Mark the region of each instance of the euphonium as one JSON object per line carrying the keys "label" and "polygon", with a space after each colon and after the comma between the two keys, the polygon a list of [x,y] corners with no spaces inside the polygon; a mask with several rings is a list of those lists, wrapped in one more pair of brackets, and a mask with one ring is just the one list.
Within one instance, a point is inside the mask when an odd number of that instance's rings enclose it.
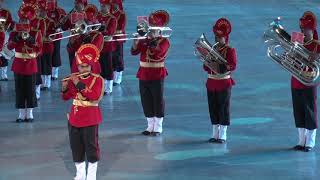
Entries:
{"label": "euphonium", "polygon": [[227,64],[227,60],[221,56],[221,54],[217,51],[216,46],[218,43],[211,45],[204,34],[202,34],[197,40],[194,45],[195,50],[194,52],[195,56],[197,56],[199,60],[203,62],[203,64],[213,71],[215,73],[222,77],[225,76],[230,75],[230,71],[228,71],[222,74],[218,72],[219,71],[215,69],[214,63],[224,64],[226,65]]}
{"label": "euphonium", "polygon": [[320,60],[318,58],[314,61],[309,61],[313,55],[313,53],[307,50],[304,46],[297,43],[291,42],[291,37],[284,29],[281,25],[278,18],[270,24],[268,29],[264,34],[265,43],[267,44],[268,48],[267,53],[270,58],[286,70],[303,84],[311,86],[319,83],[319,64]]}

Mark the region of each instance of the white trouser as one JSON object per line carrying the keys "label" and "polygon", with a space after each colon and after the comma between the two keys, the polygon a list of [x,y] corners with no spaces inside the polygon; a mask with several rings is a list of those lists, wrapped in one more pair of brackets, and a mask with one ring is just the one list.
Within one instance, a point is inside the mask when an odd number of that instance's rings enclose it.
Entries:
{"label": "white trouser", "polygon": [[106,80],[104,81],[105,85],[105,91],[103,91],[109,94],[112,93],[113,89],[113,80]]}
{"label": "white trouser", "polygon": [[7,75],[7,66],[5,67],[1,67],[1,77],[0,78],[3,79],[7,79],[8,78]]}
{"label": "white trouser", "polygon": [[33,119],[34,118],[33,115],[33,108],[27,108],[27,110],[26,115],[27,119]]}
{"label": "white trouser", "polygon": [[217,139],[227,140],[227,130],[228,126],[226,126],[220,125],[219,136],[219,138]]}
{"label": "white trouser", "polygon": [[299,139],[298,144],[298,145],[303,146],[305,146],[306,142],[306,129],[304,128],[298,128]]}
{"label": "white trouser", "polygon": [[96,176],[97,172],[98,162],[92,163],[89,162],[88,165],[87,180],[96,180]]}
{"label": "white trouser", "polygon": [[163,117],[161,118],[155,117],[154,120],[155,118],[154,125],[154,132],[157,132],[162,133],[163,129],[162,125],[163,123]]}
{"label": "white trouser", "polygon": [[41,93],[41,85],[36,85],[36,98],[39,99],[40,99]]}
{"label": "white trouser", "polygon": [[41,78],[42,76],[43,86],[44,87],[50,88],[51,86],[51,75],[42,75]]}
{"label": "white trouser", "polygon": [[315,129],[313,130],[306,130],[306,145],[304,146],[309,147],[313,148],[315,145],[316,136],[316,132],[317,130]]}
{"label": "white trouser", "polygon": [[219,139],[219,135],[220,125],[213,125],[213,127],[212,138],[217,139]]}
{"label": "white trouser", "polygon": [[75,163],[76,169],[76,177],[75,175],[74,180],[86,180],[86,163],[84,162],[80,162],[82,163]]}
{"label": "white trouser", "polygon": [[59,67],[53,67],[52,70],[52,77],[57,78],[58,78],[59,71]]}
{"label": "white trouser", "polygon": [[26,117],[26,109],[18,109],[19,113],[18,119],[25,119]]}
{"label": "white trouser", "polygon": [[153,117],[151,118],[147,118],[148,127],[147,127],[146,131],[151,132],[153,132],[154,128],[154,126],[155,118]]}
{"label": "white trouser", "polygon": [[114,82],[118,84],[121,84],[122,80],[122,77],[123,71],[119,72],[114,71],[114,76],[115,74],[114,78]]}

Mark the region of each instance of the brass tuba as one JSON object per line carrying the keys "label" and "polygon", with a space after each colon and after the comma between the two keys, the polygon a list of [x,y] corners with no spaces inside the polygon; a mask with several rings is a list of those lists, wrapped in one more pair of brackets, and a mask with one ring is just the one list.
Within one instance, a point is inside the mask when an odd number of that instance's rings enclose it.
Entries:
{"label": "brass tuba", "polygon": [[204,33],[197,40],[194,45],[195,50],[194,52],[195,56],[197,56],[199,60],[203,62],[203,64],[213,71],[215,73],[222,77],[232,74],[230,73],[232,72],[228,71],[222,74],[218,72],[219,71],[215,69],[214,64],[214,63],[218,63],[227,65],[227,60],[221,56],[221,54],[217,51],[215,47],[218,43],[211,45],[209,41],[207,39]]}
{"label": "brass tuba", "polygon": [[309,86],[314,85],[319,83],[319,58],[314,61],[309,61],[314,54],[306,49],[305,47],[297,43],[291,42],[291,37],[284,29],[281,25],[278,18],[270,24],[268,29],[265,32],[263,37],[268,47],[267,53],[270,58],[275,62],[281,66],[302,83]]}

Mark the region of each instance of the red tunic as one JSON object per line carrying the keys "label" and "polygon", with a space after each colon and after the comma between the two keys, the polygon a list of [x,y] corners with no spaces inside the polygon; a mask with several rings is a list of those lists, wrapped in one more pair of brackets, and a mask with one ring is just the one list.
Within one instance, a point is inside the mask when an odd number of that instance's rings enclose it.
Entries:
{"label": "red tunic", "polygon": [[[84,40],[85,38],[89,38],[91,39],[90,43],[96,45],[100,51],[103,49],[103,36],[100,32],[96,31],[93,31],[88,34],[85,34],[77,36],[77,40],[75,41],[76,45],[76,47],[74,47],[74,50],[77,51],[80,47],[81,45],[85,44]],[[101,70],[100,64],[95,62],[96,66],[91,68],[93,68],[93,73],[100,74]],[[71,72],[74,73],[78,72],[78,69],[76,64],[76,60],[74,59],[72,63]]]}
{"label": "red tunic", "polygon": [[[100,12],[99,13],[97,17],[98,20],[101,24],[106,26],[106,28],[104,32],[102,32],[103,36],[110,36],[114,35],[116,31],[117,23],[116,19],[113,15],[109,14],[104,14]],[[115,46],[113,42],[104,42],[103,48],[102,52],[110,52],[114,51],[116,47]]]}
{"label": "red tunic", "polygon": [[[47,14],[48,17],[52,19],[55,23],[56,28],[59,28],[56,26],[60,25],[58,23],[60,22],[62,18],[66,16],[66,13],[62,8],[58,7],[53,11],[49,11]],[[55,37],[59,38],[63,36],[62,35],[60,34]]]}
{"label": "red tunic", "polygon": [[[236,83],[234,81],[231,77],[227,79],[222,79],[220,80],[208,78],[207,81],[206,86],[209,91],[221,91],[227,89],[231,87]],[[226,59],[227,63],[226,70],[229,71],[234,71],[236,68],[237,62],[237,58],[235,49],[227,46],[225,46],[225,47],[219,50],[220,54]],[[208,67],[204,66],[204,70],[208,72],[209,75],[212,74],[214,75],[215,73],[211,71]]]}
{"label": "red tunic", "polygon": [[72,126],[79,127],[86,127],[100,124],[102,121],[102,115],[100,109],[98,105],[99,101],[102,99],[104,91],[104,80],[100,75],[92,74],[85,78],[80,78],[81,83],[86,86],[83,88],[76,87],[72,81],[69,81],[66,92],[62,93],[62,99],[66,101],[72,99],[73,99],[73,104],[71,108],[71,112],[69,114],[69,122]]}
{"label": "red tunic", "polygon": [[54,50],[54,42],[50,41],[48,37],[50,36],[48,35],[55,33],[55,24],[53,20],[49,18],[45,18],[44,20],[45,24],[45,31],[43,35],[43,53],[48,54],[52,54]]}
{"label": "red tunic", "polygon": [[[117,21],[117,25],[116,32],[118,34],[125,34],[126,30],[125,31],[127,18],[125,13],[124,10],[120,10],[120,9],[117,11],[113,12],[113,14],[115,17]],[[116,38],[120,39],[123,39],[127,36],[119,36],[114,39],[118,39]],[[123,43],[126,41],[118,41],[116,42],[115,43],[119,42],[117,43]]]}
{"label": "red tunic", "polygon": [[[291,87],[294,89],[308,89],[308,88],[317,86],[318,85],[312,86],[307,86],[303,84],[298,80],[294,77],[292,75],[291,82]],[[310,51],[316,53],[320,53],[320,50],[319,43],[315,40],[308,44],[305,44],[304,47]]]}
{"label": "red tunic", "polygon": [[[156,46],[154,47],[149,46],[150,41],[151,40],[147,39],[140,40],[138,44],[136,49],[131,49],[131,53],[132,55],[136,55],[141,54],[140,59],[140,66],[137,74],[137,78],[140,80],[161,80],[165,78],[168,74],[167,70],[165,66],[160,67],[161,62],[163,65],[167,56],[170,45],[169,39],[165,38],[158,38],[158,40]],[[141,63],[147,63],[147,65],[154,65],[158,64],[159,66],[157,67],[145,67],[141,66]]]}
{"label": "red tunic", "polygon": [[5,17],[6,19],[6,28],[4,29],[7,29],[11,27],[14,27],[15,24],[12,18],[10,11],[6,9],[0,8],[0,17]]}
{"label": "red tunic", "polygon": [[42,38],[41,34],[37,31],[31,31],[29,35],[35,38],[35,44],[31,44],[25,40],[21,40],[17,43],[13,41],[13,37],[17,36],[17,32],[11,32],[9,37],[8,44],[8,49],[10,50],[15,49],[16,54],[15,55],[12,66],[12,71],[15,73],[25,75],[31,75],[37,72],[37,57],[41,51],[42,49]]}

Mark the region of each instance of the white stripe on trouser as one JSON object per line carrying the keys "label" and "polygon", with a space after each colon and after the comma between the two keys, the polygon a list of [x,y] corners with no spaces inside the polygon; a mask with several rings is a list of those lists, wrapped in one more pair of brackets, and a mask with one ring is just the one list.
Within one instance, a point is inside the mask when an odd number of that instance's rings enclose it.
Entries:
{"label": "white stripe on trouser", "polygon": [[27,108],[27,112],[26,115],[27,119],[33,119],[33,108]]}
{"label": "white stripe on trouser", "polygon": [[115,74],[114,78],[114,82],[118,84],[121,84],[122,80],[122,77],[123,71],[119,72],[116,72],[115,70],[114,74]]}
{"label": "white stripe on trouser", "polygon": [[154,126],[155,118],[153,117],[151,118],[147,118],[148,127],[147,127],[146,131],[151,132],[153,132],[154,128]]}
{"label": "white stripe on trouser", "polygon": [[213,129],[212,138],[217,139],[219,138],[219,135],[220,125],[213,125]]}
{"label": "white stripe on trouser", "polygon": [[305,146],[306,140],[306,129],[304,128],[298,128],[298,129],[299,138],[298,145],[303,146]]}
{"label": "white stripe on trouser", "polygon": [[154,132],[157,132],[162,133],[163,129],[162,126],[163,122],[163,118],[161,118],[155,117],[154,120],[155,118],[154,125]]}
{"label": "white stripe on trouser", "polygon": [[19,114],[18,118],[21,119],[25,119],[26,117],[26,109],[19,109],[18,108]]}
{"label": "white stripe on trouser", "polygon": [[41,85],[36,85],[36,98],[39,99],[41,95]]}
{"label": "white stripe on trouser", "polygon": [[89,162],[88,165],[87,180],[96,180],[96,176],[98,164],[98,162],[92,163]]}
{"label": "white stripe on trouser", "polygon": [[312,149],[315,145],[316,136],[316,132],[317,130],[315,129],[313,130],[306,130],[306,147],[311,147]]}
{"label": "white stripe on trouser", "polygon": [[113,80],[105,80],[105,92],[108,93],[112,93],[113,89]]}
{"label": "white stripe on trouser", "polygon": [[225,126],[221,125],[220,127],[219,134],[219,138],[217,139],[227,140],[227,130],[228,126]]}
{"label": "white stripe on trouser", "polygon": [[80,162],[82,163],[75,163],[76,169],[76,177],[75,175],[74,180],[86,180],[86,166],[85,162]]}
{"label": "white stripe on trouser", "polygon": [[58,78],[59,71],[59,67],[53,67],[52,70],[52,77],[57,78]]}

